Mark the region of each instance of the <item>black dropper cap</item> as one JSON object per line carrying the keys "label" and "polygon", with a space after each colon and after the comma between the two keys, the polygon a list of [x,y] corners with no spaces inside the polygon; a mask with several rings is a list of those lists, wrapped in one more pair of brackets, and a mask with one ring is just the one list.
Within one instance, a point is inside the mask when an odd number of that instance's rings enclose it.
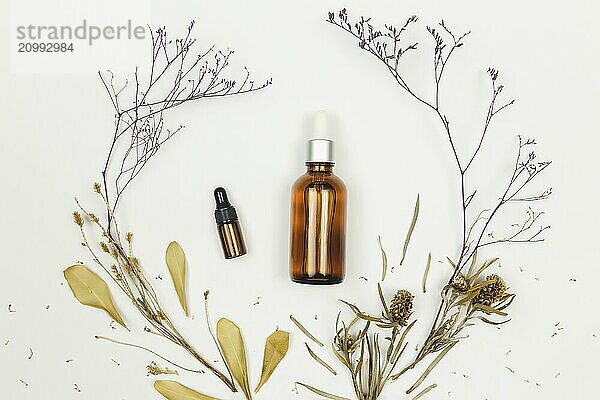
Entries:
{"label": "black dropper cap", "polygon": [[214,190],[215,203],[216,201],[215,219],[217,224],[222,224],[228,222],[235,221],[239,220],[235,209],[229,201],[226,190],[221,187],[219,187]]}

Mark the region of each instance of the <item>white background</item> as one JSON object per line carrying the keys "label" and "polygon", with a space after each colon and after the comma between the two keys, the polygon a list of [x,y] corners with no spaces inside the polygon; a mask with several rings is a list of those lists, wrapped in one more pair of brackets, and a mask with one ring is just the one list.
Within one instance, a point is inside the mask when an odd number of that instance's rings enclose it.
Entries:
{"label": "white background", "polygon": [[[291,312],[324,341],[334,333],[333,323],[342,297],[375,312],[375,285],[381,269],[376,237],[381,234],[392,264],[397,263],[417,192],[421,195],[421,214],[404,267],[390,275],[384,284],[386,295],[401,287],[415,292],[415,316],[421,323],[410,339],[411,347],[423,339],[438,300],[436,294],[449,273],[444,257],[456,255],[459,234],[457,178],[445,136],[433,115],[396,86],[378,61],[361,50],[350,36],[325,22],[327,10],[347,6],[353,16],[370,15],[376,25],[399,23],[414,13],[421,17],[413,33],[421,44],[421,55],[405,66],[420,93],[431,93],[431,42],[424,27],[443,19],[457,31],[474,31],[448,69],[443,103],[455,124],[462,155],[473,149],[489,96],[487,66],[499,67],[507,98],[516,97],[516,105],[496,120],[470,180],[493,200],[510,170],[517,134],[537,137],[540,157],[555,161],[535,188],[553,187],[555,194],[541,206],[552,229],[540,245],[495,247],[482,256],[501,256],[500,272],[518,296],[510,310],[512,321],[500,329],[488,326],[471,327],[468,338],[453,350],[426,381],[440,386],[426,398],[477,399],[595,397],[600,338],[600,318],[598,314],[598,171],[597,162],[600,35],[597,26],[598,5],[591,1],[393,1],[363,2],[202,1],[150,2],[151,22],[181,33],[190,19],[197,19],[199,44],[235,48],[234,66],[248,65],[257,79],[272,77],[275,84],[253,95],[189,104],[168,116],[174,126],[184,121],[186,129],[151,162],[128,192],[119,211],[122,226],[136,234],[136,249],[150,277],[160,274],[167,279],[155,281],[160,297],[188,338],[211,359],[217,357],[208,340],[202,313],[202,291],[211,289],[213,317],[228,316],[244,330],[253,382],[258,382],[264,338],[278,326],[293,333],[290,354],[257,398],[316,398],[306,391],[292,392],[297,379],[341,395],[352,396],[348,378],[328,351],[320,353],[341,372],[334,379],[307,357],[303,338],[287,318]],[[94,71],[80,74],[10,74],[8,62],[9,11],[2,1],[0,160],[0,243],[2,272],[0,282],[0,384],[5,399],[158,399],[144,366],[154,358],[140,351],[94,340],[93,335],[101,334],[155,348],[186,365],[195,366],[182,351],[142,331],[144,324],[121,294],[113,290],[115,299],[133,333],[111,329],[106,314],[77,304],[63,280],[61,270],[78,260],[89,262],[70,217],[77,194],[88,207],[99,206],[89,189],[104,159],[113,122],[110,104]],[[321,107],[333,114],[339,173],[349,189],[348,272],[344,285],[329,288],[296,286],[287,279],[289,186],[303,171],[303,155],[309,115]],[[250,252],[243,260],[223,261],[212,217],[212,188],[226,185],[242,219]],[[195,319],[184,319],[164,266],[164,249],[170,240],[178,240],[187,252],[189,269],[188,296]],[[181,375],[181,383],[222,398],[234,399],[211,375]],[[426,295],[419,292],[422,271],[429,251],[434,258]],[[389,387],[382,399],[406,398],[403,392],[412,382],[408,379]],[[514,209],[502,223],[518,222],[522,210]],[[132,68],[144,61],[133,57],[129,61]]]}

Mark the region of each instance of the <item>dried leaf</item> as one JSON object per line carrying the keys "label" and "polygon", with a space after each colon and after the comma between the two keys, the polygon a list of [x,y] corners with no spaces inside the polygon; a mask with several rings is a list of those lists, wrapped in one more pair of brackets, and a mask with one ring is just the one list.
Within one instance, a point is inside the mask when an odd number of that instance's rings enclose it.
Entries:
{"label": "dried leaf", "polygon": [[423,275],[422,282],[422,289],[423,293],[426,293],[426,284],[430,268],[431,262],[431,253],[429,253],[427,261],[425,270]]}
{"label": "dried leaf", "polygon": [[500,311],[501,311],[505,309],[511,305],[514,300],[516,296],[515,294],[512,294],[505,296],[499,303],[495,305],[495,308]]}
{"label": "dried leaf", "polygon": [[340,354],[334,343],[332,343],[332,348],[333,352],[341,363],[345,366],[349,368],[348,363]]}
{"label": "dried leaf", "polygon": [[477,289],[476,291],[472,291],[460,300],[456,305],[459,306],[465,304],[469,302],[479,294],[479,292]]}
{"label": "dried leaf", "polygon": [[289,333],[284,331],[277,330],[268,337],[265,344],[262,371],[260,381],[254,392],[257,393],[270,377],[278,365],[285,356],[289,347]]}
{"label": "dried leaf", "polygon": [[383,307],[385,313],[389,320],[390,318],[391,320],[390,315],[389,308],[386,301],[380,284],[378,282],[378,291],[379,297]]}
{"label": "dried leaf", "polygon": [[290,320],[310,339],[321,347],[325,345],[313,335],[292,315],[290,315]]}
{"label": "dried leaf", "polygon": [[447,260],[451,266],[453,270],[456,270],[457,269],[457,265],[448,257],[446,257]]}
{"label": "dried leaf", "polygon": [[244,343],[240,329],[231,321],[225,318],[221,318],[217,323],[217,339],[228,367],[241,389],[247,399],[252,400],[252,395],[248,378],[248,373],[246,355]]}
{"label": "dried leaf", "polygon": [[345,304],[354,312],[357,317],[366,321],[374,322],[378,324],[378,326],[385,327],[391,327],[399,325],[396,323],[391,324],[387,324],[383,322],[382,318],[372,316],[368,314],[364,313],[356,306],[343,300],[339,300]]}
{"label": "dried leaf", "polygon": [[469,277],[468,278],[470,284],[472,284],[480,275],[486,269],[498,260],[498,258],[493,258],[493,259],[486,261],[479,269],[476,273]]}
{"label": "dried leaf", "polygon": [[[467,208],[472,200],[475,196],[477,192],[477,190],[476,190],[468,196],[465,200],[465,208]],[[455,47],[460,47],[461,44],[462,46],[462,43],[458,45]]]}
{"label": "dried leaf", "polygon": [[313,351],[306,342],[305,344],[306,348],[310,356],[321,365],[334,375],[337,375],[337,372],[328,364],[315,353]]}
{"label": "dried leaf", "polygon": [[378,236],[378,243],[380,248],[382,260],[382,277],[381,281],[383,282],[385,280],[387,273],[388,265],[388,261],[386,253],[382,245],[380,236]]}
{"label": "dried leaf", "polygon": [[172,241],[168,246],[166,252],[166,262],[177,294],[181,305],[187,317],[189,314],[186,297],[186,260],[184,251],[176,241]]}
{"label": "dried leaf", "polygon": [[296,384],[301,386],[313,392],[314,393],[326,398],[333,400],[350,400],[350,399],[325,392],[307,384],[302,383],[300,382],[296,382]]}
{"label": "dried leaf", "polygon": [[219,400],[217,398],[202,394],[191,389],[177,382],[169,380],[157,380],[154,384],[154,388],[162,395],[169,400]]}
{"label": "dried leaf", "polygon": [[471,287],[466,291],[470,292],[475,292],[479,293],[483,288],[489,285],[496,283],[498,281],[491,279],[493,280],[486,280],[478,284]]}
{"label": "dried leaf", "polygon": [[418,194],[416,201],[414,210],[412,220],[405,239],[402,256],[400,263],[400,265],[402,265],[405,258],[410,240],[417,221],[419,213],[420,203],[420,197]]}
{"label": "dried leaf", "polygon": [[502,325],[510,321],[510,319],[498,322],[494,321],[492,321],[482,316],[478,316],[475,318],[477,318],[484,322],[488,324],[495,325],[495,326]]}
{"label": "dried leaf", "polygon": [[87,267],[80,264],[76,264],[64,270],[64,276],[74,295],[81,304],[104,310],[117,322],[127,329],[125,323],[114,305],[109,288],[105,281],[98,275]]}
{"label": "dried leaf", "polygon": [[457,342],[455,342],[445,347],[440,353],[431,363],[417,380],[406,392],[406,394],[409,394],[417,388],[425,379],[429,374],[447,353],[455,346]]}
{"label": "dried leaf", "polygon": [[507,316],[508,314],[502,311],[500,311],[492,307],[481,304],[476,304],[475,303],[474,308],[478,309],[484,312],[489,315],[490,314],[496,314],[502,316]]}
{"label": "dried leaf", "polygon": [[466,276],[468,277],[472,275],[471,274],[475,265],[476,265],[477,257],[477,250],[475,250],[472,254],[471,260],[471,264],[470,265]]}
{"label": "dried leaf", "polygon": [[423,390],[413,398],[413,400],[417,400],[419,399],[433,389],[437,387],[437,384],[432,384]]}

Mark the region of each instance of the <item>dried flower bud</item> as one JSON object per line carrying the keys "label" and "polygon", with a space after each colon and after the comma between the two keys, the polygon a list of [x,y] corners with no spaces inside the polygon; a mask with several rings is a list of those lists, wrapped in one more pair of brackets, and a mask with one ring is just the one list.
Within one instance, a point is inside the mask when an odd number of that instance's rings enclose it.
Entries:
{"label": "dried flower bud", "polygon": [[123,277],[121,273],[116,266],[117,265],[112,265],[111,268],[111,272],[112,272],[114,276],[117,281],[122,281],[123,279]]}
{"label": "dried flower bud", "polygon": [[93,213],[89,213],[88,216],[92,222],[97,223],[99,222],[99,218],[94,214]]}
{"label": "dried flower bud", "polygon": [[93,187],[94,192],[98,193],[99,195],[101,192],[101,186],[98,182],[94,182]]}
{"label": "dried flower bud", "polygon": [[178,373],[177,372],[165,367],[163,368],[158,365],[155,361],[153,361],[146,367],[147,369],[147,376],[153,375],[170,374],[174,374],[178,375]]}
{"label": "dried flower bud", "polygon": [[355,349],[355,344],[356,344],[354,336],[348,333],[349,334],[344,335],[343,331],[335,335],[334,343],[338,351],[342,352],[347,351],[351,354]]}
{"label": "dried flower bud", "polygon": [[136,271],[141,272],[141,267],[139,259],[136,257],[129,257],[129,260],[131,265]]}
{"label": "dried flower bud", "polygon": [[126,237],[127,242],[130,244],[132,243],[133,239],[133,233],[131,232],[127,232]]}
{"label": "dried flower bud", "polygon": [[506,293],[507,288],[502,278],[495,274],[486,276],[486,280],[492,282],[482,287],[476,297],[471,301],[475,304],[480,304],[490,306],[501,300]]}
{"label": "dried flower bud", "polygon": [[389,310],[390,312],[391,321],[399,324],[400,325],[405,326],[412,312],[413,304],[413,300],[414,296],[409,292],[405,290],[398,290],[392,299]]}
{"label": "dried flower bud", "polygon": [[72,215],[73,215],[73,220],[77,226],[82,227],[84,223],[83,219],[81,215],[78,211],[74,211]]}
{"label": "dried flower bud", "polygon": [[469,284],[467,280],[464,276],[463,274],[460,274],[454,278],[451,285],[453,289],[461,293],[466,292],[469,288]]}
{"label": "dried flower bud", "polygon": [[131,265],[128,263],[124,263],[122,266],[126,273],[130,275],[134,272],[133,271]]}
{"label": "dried flower bud", "polygon": [[108,246],[105,242],[101,241],[100,244],[101,249],[106,253],[110,254],[110,250]]}
{"label": "dried flower bud", "polygon": [[352,349],[354,346],[355,342],[355,338],[351,335],[349,334],[346,338],[346,344],[348,349]]}

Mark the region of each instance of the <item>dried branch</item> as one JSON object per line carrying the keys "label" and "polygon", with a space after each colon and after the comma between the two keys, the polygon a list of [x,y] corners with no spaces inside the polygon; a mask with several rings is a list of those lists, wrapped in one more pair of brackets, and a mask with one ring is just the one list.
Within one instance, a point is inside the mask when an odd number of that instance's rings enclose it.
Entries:
{"label": "dried branch", "polygon": [[[123,239],[118,233],[118,225],[113,215],[112,221],[116,233],[109,233],[106,225],[94,214],[86,210],[78,203],[79,208],[88,221],[99,231],[100,235],[105,241],[101,241],[98,246],[105,255],[99,254],[93,249],[97,246],[92,246],[82,224],[76,222],[80,229],[84,246],[89,252],[96,264],[103,269],[130,300],[137,310],[155,330],[159,335],[187,351],[190,355],[222,381],[231,391],[236,392],[234,381],[220,371],[188,342],[175,326],[161,304],[152,285],[145,275],[140,261],[132,252],[133,234],[127,233]],[[99,184],[95,184],[94,189],[107,205],[107,201]],[[111,261],[104,261],[105,257]]]}
{"label": "dried branch", "polygon": [[[441,105],[441,85],[448,63],[470,33],[455,34],[443,20],[436,26],[426,28],[433,40],[433,90],[429,95],[417,94],[401,71],[401,60],[408,53],[417,50],[418,43],[406,42],[403,35],[417,20],[417,16],[410,16],[401,27],[386,25],[381,30],[372,26],[370,18],[361,17],[355,22],[350,22],[345,8],[337,13],[329,12],[327,21],[353,36],[358,42],[359,47],[383,63],[398,85],[412,97],[432,111],[441,124],[452,154],[460,180],[459,188],[461,231],[460,251],[455,262],[448,259],[453,268],[449,281],[441,291],[441,300],[428,335],[415,356],[405,367],[388,375],[383,372],[388,363],[382,363],[379,333],[373,333],[373,326],[388,332],[386,338],[390,346],[386,352],[402,354],[405,350],[395,347],[397,336],[403,325],[393,318],[379,286],[379,294],[383,309],[380,317],[363,312],[355,305],[345,302],[358,319],[367,323],[355,338],[343,322],[333,342],[339,360],[349,368],[358,400],[376,400],[388,379],[395,380],[433,354],[438,354],[418,380],[406,393],[414,391],[441,359],[463,338],[461,332],[476,320],[495,325],[507,322],[490,320],[486,315],[507,316],[504,311],[516,297],[509,293],[503,279],[493,274],[481,279],[481,274],[498,259],[487,260],[477,268],[477,250],[501,243],[533,243],[543,241],[543,234],[549,227],[538,224],[543,213],[528,209],[526,219],[520,223],[511,225],[511,233],[495,239],[492,229],[493,223],[509,203],[542,201],[552,194],[551,188],[536,194],[525,194],[533,181],[550,165],[550,161],[538,161],[535,152],[529,148],[535,145],[535,141],[520,139],[512,173],[497,202],[476,213],[475,218],[469,219],[472,201],[482,188],[469,188],[468,174],[481,152],[493,121],[502,112],[514,104],[514,100],[501,101],[504,86],[498,83],[499,72],[493,68],[488,69],[491,85],[490,99],[474,149],[463,156],[457,148],[451,123]],[[467,264],[471,265],[467,273],[462,272]],[[398,360],[392,357],[394,371]]]}
{"label": "dried branch", "polygon": [[[164,27],[151,31],[152,49],[149,72],[142,77],[137,67],[131,81],[127,79],[120,85],[116,85],[114,74],[109,71],[105,73],[99,72],[99,76],[108,94],[115,111],[115,124],[112,139],[102,172],[104,194],[111,209],[107,211],[109,232],[112,231],[111,219],[126,189],[163,145],[183,129],[183,124],[171,129],[165,127],[165,112],[192,101],[250,93],[264,88],[272,83],[270,79],[258,84],[252,80],[248,69],[244,67],[245,74],[240,82],[225,75],[234,52],[232,50],[218,51],[213,46],[199,53],[193,52],[196,41],[192,36],[194,21],[188,27],[186,35],[182,38],[171,40]],[[127,95],[130,99],[124,106],[122,98]]]}
{"label": "dried branch", "polygon": [[[98,245],[94,245],[83,228],[83,220],[79,212],[74,213],[76,223],[80,229],[84,245],[88,250],[94,262],[104,270],[131,301],[135,308],[155,330],[145,329],[161,336],[185,350],[205,368],[215,375],[233,392],[237,391],[231,372],[224,373],[197,351],[180,332],[163,308],[151,283],[144,273],[139,259],[134,255],[132,247],[133,235],[129,233],[122,237],[115,215],[116,209],[125,191],[164,144],[183,129],[182,124],[173,129],[165,128],[165,118],[167,112],[184,104],[198,100],[250,93],[262,89],[271,84],[270,79],[258,84],[253,81],[247,68],[240,83],[226,74],[234,51],[217,51],[213,46],[199,53],[193,52],[196,41],[192,36],[194,21],[188,27],[184,38],[171,39],[164,27],[151,32],[152,50],[147,73],[143,74],[136,67],[133,77],[124,79],[120,84],[112,72],[99,73],[100,79],[108,95],[115,112],[115,122],[110,145],[101,172],[103,184],[95,183],[93,189],[100,197],[106,212],[105,222],[85,209],[77,202],[80,211],[90,221],[102,238]],[[209,332],[214,337],[209,324]]]}

